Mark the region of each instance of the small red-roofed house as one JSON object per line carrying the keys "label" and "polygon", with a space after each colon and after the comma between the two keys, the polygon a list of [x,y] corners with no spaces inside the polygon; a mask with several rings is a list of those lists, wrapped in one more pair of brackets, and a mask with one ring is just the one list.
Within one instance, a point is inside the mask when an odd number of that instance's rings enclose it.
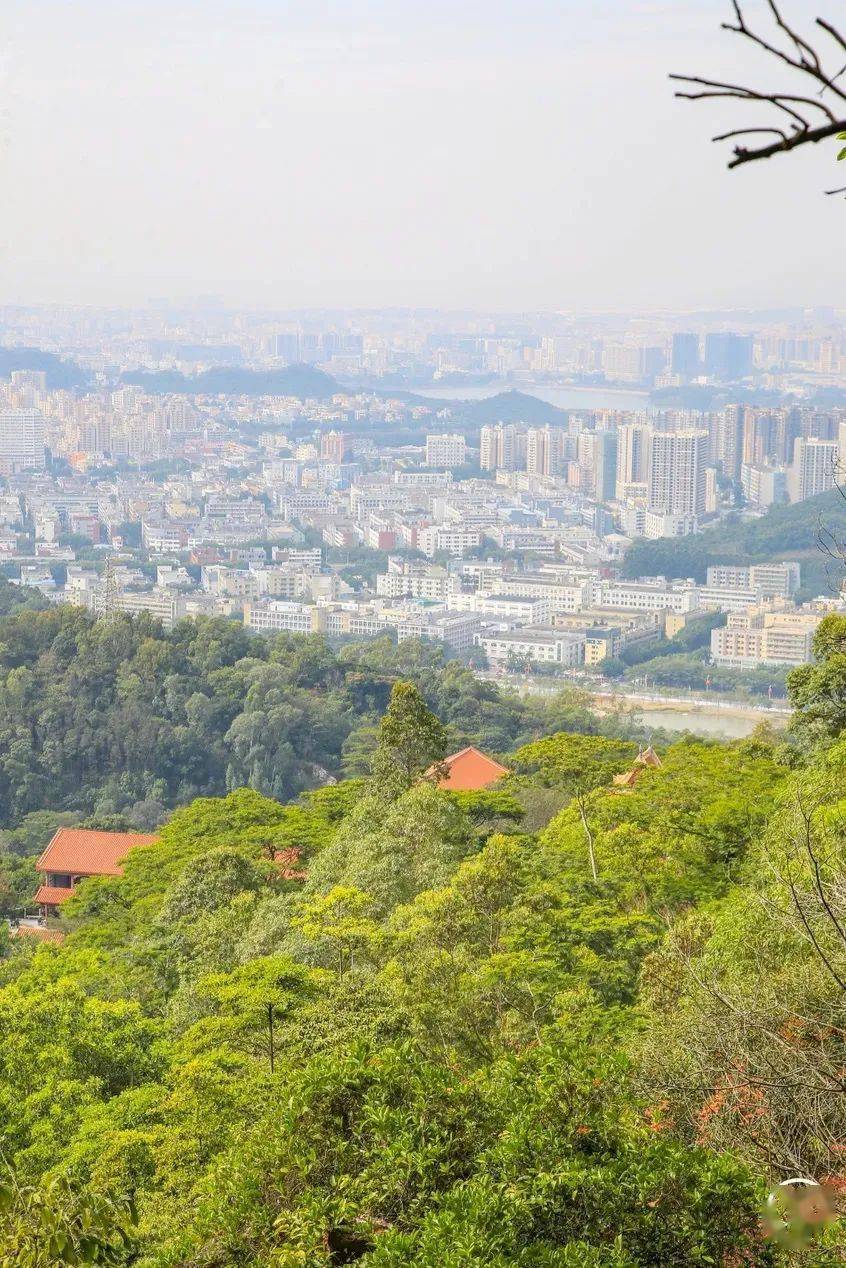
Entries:
{"label": "small red-roofed house", "polygon": [[72,894],[77,882],[91,876],[120,876],[123,870],[120,863],[133,848],[150,845],[158,839],[155,834],[120,833],[63,827],[58,830],[36,863],[42,882],[35,896],[43,916],[55,916],[59,908]]}
{"label": "small red-roofed house", "polygon": [[438,787],[451,791],[478,791],[488,787],[509,773],[508,769],[473,746],[469,746],[448,757],[431,769],[434,774],[440,767],[442,773],[438,779]]}

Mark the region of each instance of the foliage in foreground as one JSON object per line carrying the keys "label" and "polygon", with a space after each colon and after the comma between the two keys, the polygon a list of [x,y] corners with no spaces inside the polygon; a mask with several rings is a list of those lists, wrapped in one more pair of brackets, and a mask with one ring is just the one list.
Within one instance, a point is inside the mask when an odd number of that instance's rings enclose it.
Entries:
{"label": "foliage in foreground", "polygon": [[[843,1263],[838,1230],[822,1231],[804,1259],[768,1240],[759,1218],[764,1193],[786,1175],[807,1172],[846,1192],[842,1152],[843,991],[846,980],[844,742],[836,736],[839,630],[828,628],[822,662],[795,686],[802,705],[789,743],[765,731],[733,744],[679,741],[624,788],[612,782],[637,756],[627,740],[560,732],[533,739],[511,755],[512,774],[492,791],[452,794],[436,787],[444,730],[411,684],[393,687],[373,763],[376,774],[312,790],[285,805],[250,788],[196,801],[172,815],[155,845],[132,852],[121,877],[85,881],[64,910],[65,944],[38,947],[17,938],[0,961],[0,1143],[3,1253],[27,1264],[98,1262],[145,1268],[330,1268],[333,1264],[564,1267]],[[50,1242],[36,1234],[37,1212],[50,1209]]]}
{"label": "foliage in foreground", "polygon": [[[155,845],[131,853],[122,877],[87,881],[66,909],[67,940],[62,947],[19,948],[3,963],[0,990],[0,1148],[14,1175],[11,1242],[26,1246],[28,1212],[55,1192],[71,1264],[80,1220],[93,1223],[85,1254],[146,1268],[368,1264],[620,1265],[772,1262],[757,1219],[764,1178],[754,1166],[665,1130],[660,1101],[638,1083],[625,1049],[638,1036],[640,967],[663,946],[667,919],[724,899],[786,775],[769,740],[743,745],[678,744],[626,794],[609,792],[609,781],[637,752],[626,742],[560,733],[519,750],[514,773],[497,792],[453,795],[420,778],[443,738],[414,691],[396,688],[381,733],[376,779],[348,781],[283,805],[247,788],[176,812]],[[535,793],[557,795],[563,807],[538,834],[523,831],[522,807]],[[115,1210],[111,1241],[98,1242],[97,1212]]]}

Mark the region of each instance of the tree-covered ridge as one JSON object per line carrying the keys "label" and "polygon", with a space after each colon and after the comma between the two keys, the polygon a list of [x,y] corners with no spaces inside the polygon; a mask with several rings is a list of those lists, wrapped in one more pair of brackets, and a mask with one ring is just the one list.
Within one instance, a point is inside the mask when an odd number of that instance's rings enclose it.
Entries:
{"label": "tree-covered ridge", "polygon": [[59,358],[54,354],[39,348],[17,346],[13,347],[1,346],[0,351],[0,379],[9,379],[12,372],[21,370],[46,372],[48,389],[68,389],[84,385],[89,381],[89,375],[74,361]]}
{"label": "tree-covered ridge", "polygon": [[302,400],[311,399],[325,399],[343,391],[342,386],[329,374],[315,366],[297,362],[280,369],[256,370],[232,366],[217,366],[193,375],[186,375],[176,370],[149,371],[143,370],[128,372],[121,376],[121,382],[139,387],[148,393],[178,393],[208,395],[273,395],[298,397]]}

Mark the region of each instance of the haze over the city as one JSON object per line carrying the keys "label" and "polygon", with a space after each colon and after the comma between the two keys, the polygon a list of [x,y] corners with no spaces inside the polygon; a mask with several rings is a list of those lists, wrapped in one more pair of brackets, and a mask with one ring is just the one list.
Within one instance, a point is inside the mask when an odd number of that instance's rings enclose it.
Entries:
{"label": "haze over the city", "polygon": [[718,28],[729,12],[724,0],[469,0],[457,9],[443,0],[357,0],[311,4],[280,0],[128,3],[123,0],[9,0],[0,62],[3,194],[0,287],[6,302],[142,303],[210,296],[235,304],[286,308],[323,305],[519,309],[743,306],[836,303],[846,279],[846,264],[836,246],[845,209],[821,192],[834,181],[831,145],[729,175],[724,151],[707,140],[738,113],[675,101],[666,74],[674,70],[772,79],[770,67]]}

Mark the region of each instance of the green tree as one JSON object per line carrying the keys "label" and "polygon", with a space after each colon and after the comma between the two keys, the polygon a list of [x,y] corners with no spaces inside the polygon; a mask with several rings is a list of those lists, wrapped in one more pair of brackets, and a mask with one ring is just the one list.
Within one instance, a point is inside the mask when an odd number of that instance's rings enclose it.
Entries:
{"label": "green tree", "polygon": [[356,954],[365,954],[377,936],[378,926],[369,916],[372,906],[370,896],[351,886],[335,886],[325,895],[302,900],[295,909],[291,924],[309,941],[325,945],[335,963],[339,979],[354,966]]}
{"label": "green tree", "polygon": [[27,906],[34,910],[34,896],[40,880],[33,858],[22,858],[17,855],[0,852],[0,916],[20,915]]}
{"label": "green tree", "polygon": [[26,857],[37,856],[42,852],[58,829],[64,826],[71,826],[79,822],[79,815],[72,811],[38,810],[25,815],[18,826],[2,834],[2,839],[10,852]]}
{"label": "green tree", "polygon": [[205,853],[189,862],[166,897],[156,922],[155,940],[161,952],[163,971],[176,971],[181,977],[228,968],[233,964],[237,946],[252,917],[257,899],[266,886],[267,870],[235,849],[220,848]]}
{"label": "green tree", "polygon": [[524,747],[516,755],[518,769],[537,769],[546,783],[558,787],[571,797],[578,809],[587,845],[592,877],[596,882],[598,875],[593,831],[590,824],[588,810],[590,793],[608,785],[616,774],[623,772],[637,754],[636,746],[627,742],[594,737],[558,734]]}
{"label": "green tree", "polygon": [[373,761],[373,777],[375,786],[382,795],[395,796],[406,790],[432,766],[437,766],[447,754],[447,735],[445,727],[426,705],[420,690],[412,682],[396,682],[392,690],[390,702],[379,728],[378,742]]}
{"label": "green tree", "polygon": [[[666,1264],[774,1264],[778,1252],[761,1238],[757,1215],[773,1161],[840,1178],[843,1133],[844,829],[842,741],[787,744],[771,733],[732,743],[684,741],[662,745],[661,764],[621,791],[612,782],[636,757],[628,718],[598,720],[579,691],[524,702],[444,660],[442,648],[379,641],[334,652],[320,639],[251,639],[235,625],[186,622],[167,634],[150,622],[53,611],[0,619],[0,814],[33,841],[50,824],[24,815],[47,804],[121,815],[144,803],[179,804],[152,845],[129,852],[121,875],[85,880],[63,910],[63,944],[14,937],[0,949],[0,1155],[14,1170],[13,1216],[0,1218],[0,1247],[10,1263],[29,1254],[100,1255],[150,1268],[220,1268],[227,1264],[330,1267],[343,1261],[395,1268],[644,1268]],[[451,794],[424,775],[446,750],[481,735],[515,772],[491,791]],[[382,752],[389,779],[327,779],[384,709],[399,677]],[[34,1244],[39,1210],[56,1183],[55,1221],[42,1227],[69,1240]],[[105,1244],[74,1244],[82,1223]],[[229,777],[254,783],[215,797]]]}
{"label": "green tree", "polygon": [[794,668],[788,676],[788,687],[791,703],[795,711],[789,729],[807,746],[839,736],[846,728],[846,617],[832,613],[823,618],[815,633],[813,642],[814,662]]}
{"label": "green tree", "polygon": [[391,1268],[412,1264],[433,1268],[503,1268],[517,1264],[569,1268],[671,1264],[702,1265],[738,1260],[760,1268],[773,1262],[772,1250],[761,1240],[758,1216],[760,1191],[743,1166],[667,1140],[649,1130],[627,1089],[623,1064],[558,1043],[520,1059],[504,1059],[472,1082],[446,1067],[420,1057],[411,1046],[356,1044],[350,1051],[321,1055],[292,1078],[288,1096],[273,1104],[203,1177],[188,1215],[164,1230],[167,1237],[153,1261],[157,1268],[242,1262],[314,1265],[318,1268],[354,1261]]}
{"label": "green tree", "polygon": [[452,797],[424,779],[386,805],[379,795],[370,794],[342,821],[331,843],[312,862],[305,888],[306,895],[326,893],[333,885],[353,886],[369,895],[374,915],[383,919],[396,905],[408,901],[423,889],[445,884],[460,861],[477,847],[478,838],[469,819]]}
{"label": "green tree", "polygon": [[846,995],[846,839],[843,826],[846,745],[841,741],[789,780],[738,884],[716,908],[687,912],[646,967],[644,1004],[654,1021],[644,1039],[644,1071],[656,1097],[664,1098],[680,1133],[722,1149],[732,1149],[758,1165],[787,1173],[840,1177],[846,1120],[839,1088],[846,1051],[839,1020]]}
{"label": "green tree", "polygon": [[136,1217],[133,1202],[108,1193],[77,1195],[62,1179],[53,1179],[40,1186],[21,1184],[12,1172],[0,1185],[0,1268],[69,1268],[78,1264],[113,1265],[124,1263],[135,1246],[134,1228]]}

